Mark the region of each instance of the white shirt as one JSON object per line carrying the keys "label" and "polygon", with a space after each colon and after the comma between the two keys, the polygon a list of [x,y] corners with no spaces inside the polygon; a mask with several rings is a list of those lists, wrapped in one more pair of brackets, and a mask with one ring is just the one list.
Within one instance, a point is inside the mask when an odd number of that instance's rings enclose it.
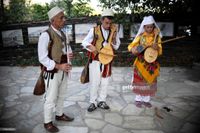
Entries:
{"label": "white shirt", "polygon": [[[94,28],[92,28],[92,30],[91,28],[89,32],[82,42],[82,44],[81,45],[86,49],[89,51],[91,51],[87,48],[86,47],[93,44],[90,43],[93,41],[94,35]],[[120,45],[120,41],[118,32],[117,31],[116,38],[116,44],[112,44],[114,49],[117,50],[118,49]],[[108,40],[109,32],[109,30],[105,30],[101,25],[101,31],[102,29],[103,36],[105,40]],[[103,45],[104,47],[107,43],[108,42],[104,41]]]}
{"label": "white shirt", "polygon": [[[50,59],[48,56],[48,46],[50,39],[49,34],[47,32],[43,32],[40,36],[39,38],[38,45],[38,52],[39,62],[46,67],[47,67],[47,70],[52,70],[54,69],[55,65],[56,64],[54,60]],[[51,26],[54,31],[60,36],[61,36],[61,32],[53,27],[54,26]],[[65,55],[67,53],[64,42],[63,41],[63,46],[64,46],[62,50]]]}

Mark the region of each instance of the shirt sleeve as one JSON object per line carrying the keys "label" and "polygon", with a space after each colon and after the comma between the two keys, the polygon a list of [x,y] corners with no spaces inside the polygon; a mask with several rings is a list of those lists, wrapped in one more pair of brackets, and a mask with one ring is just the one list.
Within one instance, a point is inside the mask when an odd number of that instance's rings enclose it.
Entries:
{"label": "shirt sleeve", "polygon": [[131,42],[128,46],[128,51],[131,51],[132,48],[138,45],[139,45],[140,37],[139,35],[138,37],[137,37],[132,41],[134,42]]}
{"label": "shirt sleeve", "polygon": [[43,32],[39,38],[38,45],[38,52],[39,62],[47,68],[47,70],[53,70],[55,66],[56,62],[55,64],[55,61],[51,60],[48,56],[48,48],[49,40],[50,40],[49,36],[47,32],[44,32],[44,34]]}
{"label": "shirt sleeve", "polygon": [[120,43],[119,33],[117,31],[116,38],[116,44],[112,44],[114,49],[117,50],[119,48],[121,41]]}
{"label": "shirt sleeve", "polygon": [[86,47],[93,44],[90,43],[93,41],[94,35],[94,28],[92,28],[92,30],[91,28],[89,32],[82,42],[82,44],[81,44],[83,47],[84,48],[89,51],[91,51]]}

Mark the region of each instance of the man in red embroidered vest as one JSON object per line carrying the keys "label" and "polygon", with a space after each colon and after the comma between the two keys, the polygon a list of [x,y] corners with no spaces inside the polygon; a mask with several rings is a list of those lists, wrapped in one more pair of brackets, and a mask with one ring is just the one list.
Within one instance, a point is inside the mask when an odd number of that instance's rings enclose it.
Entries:
{"label": "man in red embroidered vest", "polygon": [[[111,36],[112,20],[114,16],[114,12],[110,9],[105,9],[107,10],[104,10],[101,16],[101,25],[99,25],[91,29],[88,34],[84,39],[82,42],[82,46],[90,52],[91,52],[92,60],[90,64],[89,65],[89,70],[90,90],[90,105],[88,108],[88,112],[92,112],[93,111],[98,107],[104,109],[110,109],[110,108],[106,103],[107,92],[107,88],[111,74],[111,63],[104,65],[99,61],[98,56],[98,52],[96,51],[99,51],[108,44],[108,41]],[[112,35],[112,41],[111,43],[113,51],[118,49],[120,45],[120,41],[119,36],[117,31],[113,37]]]}
{"label": "man in red embroidered vest", "polygon": [[63,11],[63,10],[58,7],[53,7],[48,13],[49,19],[51,24],[50,25],[49,29],[45,32],[43,32],[39,38],[38,46],[38,50],[39,62],[43,65],[45,72],[44,71],[45,86],[46,92],[44,96],[44,127],[47,131],[52,132],[58,132],[59,130],[53,123],[53,113],[55,108],[56,117],[55,118],[56,120],[65,121],[71,121],[74,119],[69,117],[63,113],[63,104],[65,96],[65,94],[67,86],[67,73],[69,73],[71,69],[71,65],[69,61],[72,57],[73,56],[67,49],[71,48],[67,42],[67,40],[65,34],[60,29],[64,26],[65,18]]}

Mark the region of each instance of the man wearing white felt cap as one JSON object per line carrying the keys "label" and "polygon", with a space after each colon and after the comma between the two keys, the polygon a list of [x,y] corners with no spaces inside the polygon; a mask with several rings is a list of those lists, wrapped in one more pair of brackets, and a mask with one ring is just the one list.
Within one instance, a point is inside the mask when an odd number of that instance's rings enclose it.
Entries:
{"label": "man wearing white felt cap", "polygon": [[54,17],[60,13],[63,13],[64,10],[56,6],[50,10],[47,14],[48,14],[49,20],[50,20]]}
{"label": "man wearing white felt cap", "polygon": [[112,61],[107,64],[103,64],[100,60],[98,55],[101,50],[109,45],[112,47],[110,51],[113,51],[118,49],[120,45],[120,41],[118,32],[117,27],[116,25],[112,24],[112,19],[114,18],[114,14],[112,10],[110,9],[106,9],[102,12],[101,17],[101,25],[98,25],[90,30],[87,36],[86,36],[82,42],[82,46],[89,51],[89,53],[91,56],[91,61],[89,65],[89,72],[90,92],[90,104],[88,108],[88,112],[90,112],[94,111],[97,107],[102,109],[106,109],[106,110],[110,109],[109,105],[107,105],[106,101],[108,85],[109,84],[109,80],[111,76],[111,68]]}
{"label": "man wearing white felt cap", "polygon": [[58,132],[59,130],[53,123],[54,109],[55,111],[55,119],[59,121],[71,121],[75,118],[72,118],[68,116],[63,113],[63,106],[67,85],[67,81],[69,73],[72,67],[71,64],[70,60],[72,59],[73,55],[71,51],[71,48],[69,44],[65,34],[60,29],[64,27],[65,21],[64,10],[56,6],[56,7],[52,8],[48,13],[48,15],[50,23],[50,27],[44,32],[43,32],[39,38],[38,47],[38,51],[39,61],[41,64],[44,71],[44,74],[43,74],[45,82],[45,87],[46,91],[44,95],[44,127],[47,131],[52,132]]}

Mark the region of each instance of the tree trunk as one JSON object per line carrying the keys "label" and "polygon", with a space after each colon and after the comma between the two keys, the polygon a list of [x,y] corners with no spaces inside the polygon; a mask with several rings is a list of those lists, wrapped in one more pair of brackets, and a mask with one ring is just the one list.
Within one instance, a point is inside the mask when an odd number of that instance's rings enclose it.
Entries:
{"label": "tree trunk", "polygon": [[4,22],[4,5],[3,0],[1,0],[0,13],[1,19],[1,23]]}

